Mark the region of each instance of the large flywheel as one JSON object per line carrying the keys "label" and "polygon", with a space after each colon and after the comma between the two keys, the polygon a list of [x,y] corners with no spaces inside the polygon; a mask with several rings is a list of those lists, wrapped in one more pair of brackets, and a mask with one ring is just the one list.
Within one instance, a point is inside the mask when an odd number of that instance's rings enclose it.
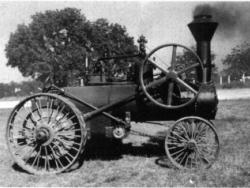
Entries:
{"label": "large flywheel", "polygon": [[168,44],[162,45],[156,48],[149,53],[146,57],[140,69],[140,81],[141,87],[148,99],[157,105],[167,109],[175,109],[183,107],[188,105],[194,101],[198,93],[198,88],[197,69],[200,69],[199,74],[202,79],[203,68],[203,64],[198,56],[195,52],[188,48],[182,45],[173,43],[175,44]]}
{"label": "large flywheel", "polygon": [[87,133],[84,121],[80,111],[76,108],[74,104],[64,97],[54,94],[37,94],[29,97],[20,102],[13,110],[8,120],[6,136],[7,144],[10,152],[15,162],[26,171],[33,174],[47,174],[63,172],[73,165],[82,151],[85,144],[86,143]]}

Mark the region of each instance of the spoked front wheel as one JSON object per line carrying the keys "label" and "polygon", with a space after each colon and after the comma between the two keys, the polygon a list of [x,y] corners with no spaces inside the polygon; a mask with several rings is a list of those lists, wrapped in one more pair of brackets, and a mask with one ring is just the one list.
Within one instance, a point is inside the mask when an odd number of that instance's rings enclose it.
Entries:
{"label": "spoked front wheel", "polygon": [[81,112],[76,108],[74,104],[65,98],[55,94],[48,94],[44,93],[34,95],[25,99],[16,106],[10,115],[7,126],[6,138],[9,150],[16,163],[25,170],[33,174],[47,174],[58,173],[67,170],[77,159],[80,153],[81,153],[86,142],[87,133],[83,117],[81,116]]}
{"label": "spoked front wheel", "polygon": [[219,152],[219,141],[218,136],[211,122],[199,117],[192,116],[190,117],[186,117],[179,120],[172,126],[168,132],[165,142],[165,150],[168,158],[169,158],[173,165],[180,169],[204,169],[208,168],[217,160]]}

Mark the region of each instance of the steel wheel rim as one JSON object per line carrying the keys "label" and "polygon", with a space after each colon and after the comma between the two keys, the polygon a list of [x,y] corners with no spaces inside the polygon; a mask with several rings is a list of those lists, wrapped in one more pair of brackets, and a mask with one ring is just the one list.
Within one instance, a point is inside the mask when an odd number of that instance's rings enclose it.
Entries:
{"label": "steel wheel rim", "polygon": [[[172,126],[168,132],[165,142],[165,151],[168,157],[174,166],[180,169],[206,169],[210,168],[217,159],[219,154],[220,147],[219,146],[219,139],[215,129],[212,124],[208,121],[204,119],[199,117],[192,116],[190,117],[186,117],[179,120]],[[190,121],[199,122],[193,130],[197,130],[184,133],[185,132],[183,128],[184,127],[179,125],[185,122]],[[205,142],[209,140],[204,139],[208,134],[212,142],[208,144]],[[191,137],[193,133],[195,138],[189,138],[187,140],[186,134]],[[178,133],[177,129],[182,130],[179,133],[183,133],[183,135],[179,134]],[[210,145],[213,149],[209,148]],[[185,134],[185,137],[183,136]]]}
{"label": "steel wheel rim", "polygon": [[[38,94],[27,98],[20,102],[13,110],[8,120],[7,126],[6,137],[7,145],[12,157],[17,164],[25,170],[33,174],[52,174],[62,172],[68,169],[72,165],[74,164],[82,150],[86,142],[86,135],[87,133],[84,121],[79,110],[69,100],[54,94]],[[25,119],[20,118],[25,116]]]}

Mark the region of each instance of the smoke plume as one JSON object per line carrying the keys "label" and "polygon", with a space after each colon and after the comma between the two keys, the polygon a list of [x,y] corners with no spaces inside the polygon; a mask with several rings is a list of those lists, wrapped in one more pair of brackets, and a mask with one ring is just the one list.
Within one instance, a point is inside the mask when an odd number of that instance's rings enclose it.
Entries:
{"label": "smoke plume", "polygon": [[225,37],[231,37],[238,36],[242,37],[248,41],[250,41],[250,2],[217,2],[219,3],[209,4],[205,4],[199,5],[195,8],[193,12],[193,16],[201,14],[209,14],[213,16],[214,20],[216,20],[219,24],[218,30],[217,31],[220,36]]}

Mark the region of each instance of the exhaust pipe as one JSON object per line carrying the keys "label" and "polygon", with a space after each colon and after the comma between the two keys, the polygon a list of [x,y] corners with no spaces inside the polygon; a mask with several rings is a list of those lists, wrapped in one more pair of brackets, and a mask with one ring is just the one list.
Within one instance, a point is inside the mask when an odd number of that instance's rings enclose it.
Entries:
{"label": "exhaust pipe", "polygon": [[194,20],[190,23],[188,25],[189,28],[197,43],[197,53],[203,63],[204,67],[203,76],[202,78],[202,72],[201,68],[197,68],[198,80],[200,82],[206,83],[211,81],[212,68],[211,57],[211,50],[210,43],[213,36],[218,25],[218,23],[214,21],[213,20],[211,15],[196,15],[195,17],[194,15]]}

